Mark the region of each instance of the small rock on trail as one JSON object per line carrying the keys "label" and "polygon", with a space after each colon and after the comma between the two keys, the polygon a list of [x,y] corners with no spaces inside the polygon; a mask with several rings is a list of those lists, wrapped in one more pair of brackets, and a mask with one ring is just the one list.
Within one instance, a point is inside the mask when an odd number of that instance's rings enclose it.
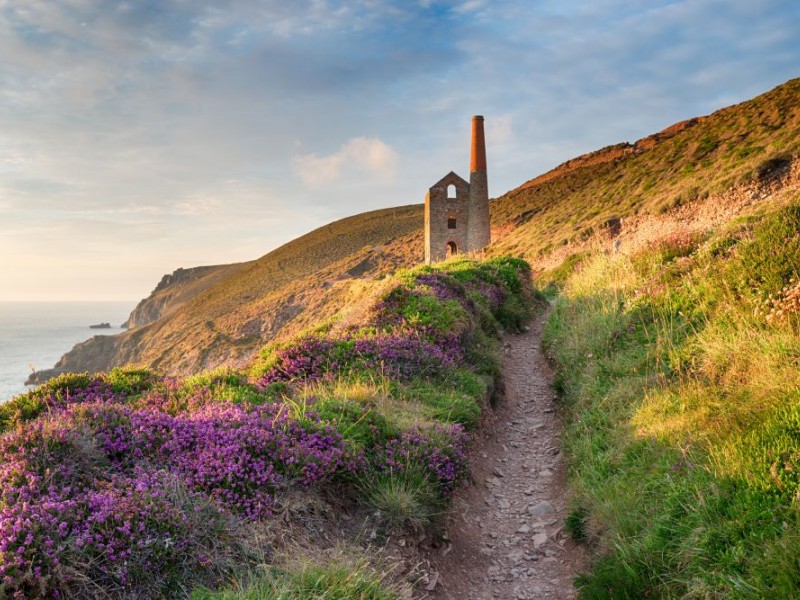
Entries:
{"label": "small rock on trail", "polygon": [[537,317],[528,330],[521,334],[507,336],[504,345],[503,370],[507,395],[477,440],[471,456],[476,484],[462,488],[455,498],[448,517],[449,546],[429,551],[430,566],[438,575],[435,590],[422,590],[418,597],[465,600],[504,599],[519,600],[576,598],[572,582],[584,561],[583,548],[571,540],[563,530],[566,508],[565,466],[560,452],[561,416],[555,408],[555,393],[551,390],[552,372],[539,344],[546,314]]}

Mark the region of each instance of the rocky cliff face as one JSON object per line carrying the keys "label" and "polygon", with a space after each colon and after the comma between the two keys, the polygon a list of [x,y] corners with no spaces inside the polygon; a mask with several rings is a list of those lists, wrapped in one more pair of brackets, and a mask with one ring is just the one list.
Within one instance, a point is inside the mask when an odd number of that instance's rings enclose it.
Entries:
{"label": "rocky cliff face", "polygon": [[131,313],[127,321],[122,324],[122,328],[131,329],[147,325],[172,312],[184,304],[193,297],[215,284],[226,275],[236,271],[242,264],[205,266],[190,268],[179,268],[172,273],[164,275],[156,287],[147,298],[140,301]]}

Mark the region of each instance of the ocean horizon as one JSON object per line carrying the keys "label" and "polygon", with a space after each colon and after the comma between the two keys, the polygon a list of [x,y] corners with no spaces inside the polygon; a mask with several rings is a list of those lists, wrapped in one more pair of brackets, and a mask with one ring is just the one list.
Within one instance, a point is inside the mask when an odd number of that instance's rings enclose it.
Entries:
{"label": "ocean horizon", "polygon": [[[58,360],[76,344],[97,335],[114,335],[125,331],[119,327],[128,317],[137,301],[97,301],[93,302],[0,302],[0,403],[34,388],[23,384],[32,370],[40,370],[52,368]],[[111,323],[111,329],[90,329],[92,325],[105,322]]]}

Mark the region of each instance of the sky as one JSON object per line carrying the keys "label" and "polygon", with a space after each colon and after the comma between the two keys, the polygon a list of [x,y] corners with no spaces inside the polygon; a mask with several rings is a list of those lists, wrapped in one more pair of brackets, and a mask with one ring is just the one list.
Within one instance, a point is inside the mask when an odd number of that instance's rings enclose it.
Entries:
{"label": "sky", "polygon": [[800,75],[800,4],[795,0],[601,0],[583,3],[566,0],[133,0],[129,2],[101,0],[0,0],[0,300],[136,300],[149,294],[163,274],[178,268],[249,260],[329,221],[368,210],[421,202],[428,187],[451,170],[468,176],[470,117],[485,115],[490,196],[495,197],[579,154],[622,141],[634,141],[678,121],[751,98]]}

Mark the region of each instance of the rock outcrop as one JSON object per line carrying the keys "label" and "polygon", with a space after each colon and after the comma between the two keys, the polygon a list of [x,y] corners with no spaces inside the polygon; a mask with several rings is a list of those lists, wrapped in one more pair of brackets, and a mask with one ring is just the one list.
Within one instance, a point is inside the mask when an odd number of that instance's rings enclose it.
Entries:
{"label": "rock outcrop", "polygon": [[220,279],[240,268],[241,264],[206,266],[190,268],[179,268],[170,274],[165,274],[151,294],[139,302],[130,315],[127,321],[121,325],[122,328],[131,329],[143,326],[153,322],[177,309],[194,296],[217,283]]}

